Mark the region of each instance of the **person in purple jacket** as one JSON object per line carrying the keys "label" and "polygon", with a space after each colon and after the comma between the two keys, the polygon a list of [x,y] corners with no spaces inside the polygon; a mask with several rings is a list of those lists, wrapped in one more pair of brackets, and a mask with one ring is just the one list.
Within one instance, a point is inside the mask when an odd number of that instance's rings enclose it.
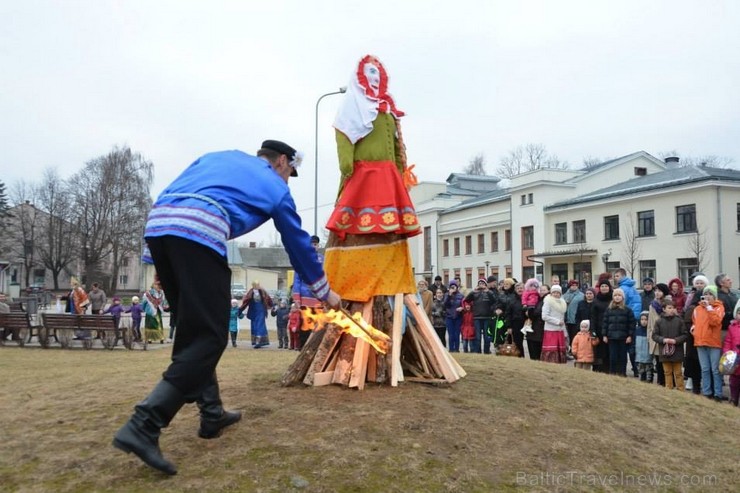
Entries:
{"label": "person in purple jacket", "polygon": [[149,466],[170,475],[176,474],[176,467],[162,456],[158,441],[162,428],[166,427],[185,403],[197,402],[201,417],[198,435],[202,438],[217,438],[223,429],[239,421],[242,413],[225,411],[222,404],[215,370],[228,342],[231,271],[227,259],[227,241],[252,231],[270,219],[279,233],[292,265],[317,299],[336,309],[340,303],[340,296],[331,289],[308,233],[304,231],[288,186],[289,177],[296,176],[302,155],[280,140],[265,140],[255,156],[236,150],[206,154],[195,161],[160,194],[149,214],[144,235],[151,256],[144,255],[144,261],[152,262],[168,300],[177,330],[170,364],[150,395],[135,406],[133,415],[114,436],[113,446],[127,453],[134,453]]}
{"label": "person in purple jacket", "polygon": [[133,296],[131,300],[132,304],[129,308],[125,310],[125,313],[130,313],[132,320],[132,329],[134,337],[134,341],[138,342],[141,341],[141,334],[140,329],[142,317],[143,310],[140,304],[140,300],[138,296]]}

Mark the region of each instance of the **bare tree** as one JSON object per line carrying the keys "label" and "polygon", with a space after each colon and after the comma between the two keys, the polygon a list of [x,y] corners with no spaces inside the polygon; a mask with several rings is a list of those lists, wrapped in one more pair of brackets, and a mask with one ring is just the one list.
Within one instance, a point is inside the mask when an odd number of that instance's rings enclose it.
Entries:
{"label": "bare tree", "polygon": [[530,143],[516,148],[510,151],[508,155],[502,158],[497,169],[498,176],[505,178],[511,178],[521,173],[543,168],[559,168],[566,169],[570,166],[567,162],[561,161],[554,155],[548,154],[546,147],[542,144],[534,144]]}
{"label": "bare tree", "polygon": [[14,205],[8,233],[9,242],[8,248],[12,256],[22,261],[24,286],[29,286],[31,282],[31,274],[36,266],[36,243],[37,237],[40,233],[37,210],[33,204],[35,191],[33,185],[22,180],[15,183],[11,189],[10,194],[11,201]]}
{"label": "bare tree", "polygon": [[710,155],[712,154],[693,156],[682,156],[677,150],[671,150],[669,151],[658,153],[662,160],[668,157],[678,157],[680,158],[678,166],[682,167],[697,166],[705,166],[724,169],[730,168],[734,168],[735,159],[727,156]]}
{"label": "bare tree", "polygon": [[77,250],[77,241],[71,221],[71,201],[64,182],[59,176],[56,170],[52,168],[45,170],[42,181],[37,190],[38,206],[44,213],[41,220],[42,230],[37,246],[39,260],[51,273],[55,290],[59,290],[59,276],[64,270],[68,270]]}
{"label": "bare tree", "polygon": [[623,267],[628,273],[630,277],[635,278],[635,273],[639,267],[639,261],[641,249],[641,245],[639,241],[639,233],[632,210],[628,213],[623,235],[622,235],[622,246],[625,257]]}
{"label": "bare tree", "polygon": [[[115,293],[119,268],[122,258],[139,250],[144,223],[150,207],[149,188],[151,184],[153,164],[127,147],[114,147],[110,153],[87,162],[82,170],[67,181],[72,194],[75,213],[74,223],[79,242],[79,255],[84,266],[83,281],[94,278]],[[105,261],[110,262],[111,270],[105,269]]]}
{"label": "bare tree", "polygon": [[709,243],[707,239],[706,229],[697,229],[696,232],[687,238],[687,247],[690,257],[696,258],[697,271],[702,272],[705,270],[707,257],[710,247]]}
{"label": "bare tree", "polygon": [[483,154],[478,154],[472,158],[467,166],[463,170],[464,174],[484,176],[487,175],[485,168],[485,158]]}

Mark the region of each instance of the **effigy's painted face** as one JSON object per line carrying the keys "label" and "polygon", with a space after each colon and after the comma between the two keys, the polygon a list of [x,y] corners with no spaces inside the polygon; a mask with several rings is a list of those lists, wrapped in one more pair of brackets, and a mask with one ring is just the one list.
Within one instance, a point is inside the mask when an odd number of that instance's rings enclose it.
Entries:
{"label": "effigy's painted face", "polygon": [[368,85],[377,92],[379,90],[380,82],[380,72],[377,66],[371,63],[366,63],[364,67],[363,72],[368,82]]}

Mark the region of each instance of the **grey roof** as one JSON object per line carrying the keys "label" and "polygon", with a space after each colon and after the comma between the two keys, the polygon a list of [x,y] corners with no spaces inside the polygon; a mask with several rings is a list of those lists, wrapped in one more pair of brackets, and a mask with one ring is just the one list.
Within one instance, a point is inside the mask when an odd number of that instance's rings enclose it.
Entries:
{"label": "grey roof", "polygon": [[645,175],[567,200],[544,206],[545,210],[553,209],[615,197],[634,195],[645,191],[676,187],[682,185],[714,180],[740,182],[740,171],[732,169],[724,169],[700,166],[683,167],[671,168],[661,172]]}
{"label": "grey roof", "polygon": [[239,249],[245,266],[273,270],[277,268],[284,268],[291,269],[292,267],[288,255],[283,247],[275,247],[253,248],[243,247]]}
{"label": "grey roof", "polygon": [[509,189],[497,189],[492,191],[483,193],[475,197],[465,200],[458,204],[440,212],[440,215],[442,215],[470,208],[497,201],[502,199],[506,199],[510,197]]}

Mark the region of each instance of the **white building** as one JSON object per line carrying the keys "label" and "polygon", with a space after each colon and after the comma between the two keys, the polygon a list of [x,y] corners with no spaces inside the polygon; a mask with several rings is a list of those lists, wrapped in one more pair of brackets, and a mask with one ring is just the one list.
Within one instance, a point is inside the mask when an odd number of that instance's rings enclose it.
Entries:
{"label": "white building", "polygon": [[[446,205],[440,197],[418,203],[422,227],[429,226],[431,238],[427,240],[427,232],[410,240],[415,272],[429,278],[439,273],[445,282],[459,275],[465,287],[473,287],[478,278],[493,275],[499,278],[512,276],[522,280],[536,275],[547,281],[556,273],[562,280],[574,278],[588,284],[604,270],[623,266],[634,279],[652,277],[664,282],[677,275],[686,281],[691,273],[700,269],[711,277],[723,271],[738,280],[740,273],[740,171],[705,167],[678,167],[676,158],[668,158],[665,162],[641,151],[582,170],[542,169],[521,174],[513,178],[506,188],[500,187],[463,200],[460,196]],[[430,252],[432,261],[424,265],[424,252]]]}

